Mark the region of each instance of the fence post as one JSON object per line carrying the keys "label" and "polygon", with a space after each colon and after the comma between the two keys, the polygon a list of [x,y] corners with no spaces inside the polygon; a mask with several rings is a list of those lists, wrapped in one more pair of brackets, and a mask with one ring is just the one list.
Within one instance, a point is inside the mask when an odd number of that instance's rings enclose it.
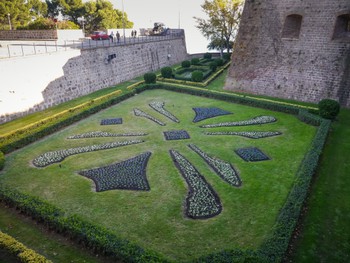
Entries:
{"label": "fence post", "polygon": [[35,55],[36,53],[36,48],[35,43],[33,43],[34,53]]}
{"label": "fence post", "polygon": [[21,44],[21,45],[22,56],[26,55],[24,53],[23,44]]}
{"label": "fence post", "polygon": [[10,45],[7,45],[8,50],[8,54],[9,58],[11,57],[10,50]]}

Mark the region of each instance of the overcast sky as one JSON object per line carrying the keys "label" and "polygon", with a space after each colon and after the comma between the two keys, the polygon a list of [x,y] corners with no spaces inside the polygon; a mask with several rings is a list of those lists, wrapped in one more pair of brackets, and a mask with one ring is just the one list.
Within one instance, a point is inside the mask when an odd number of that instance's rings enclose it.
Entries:
{"label": "overcast sky", "polygon": [[[207,49],[208,41],[195,26],[195,21],[194,16],[202,18],[207,18],[200,5],[204,3],[204,0],[123,0],[124,4],[124,10],[127,14],[130,21],[134,22],[134,29],[145,28],[152,28],[154,22],[162,22],[169,28],[180,28],[185,29],[187,52],[191,54],[208,51]],[[116,9],[122,10],[122,0],[110,0]]]}

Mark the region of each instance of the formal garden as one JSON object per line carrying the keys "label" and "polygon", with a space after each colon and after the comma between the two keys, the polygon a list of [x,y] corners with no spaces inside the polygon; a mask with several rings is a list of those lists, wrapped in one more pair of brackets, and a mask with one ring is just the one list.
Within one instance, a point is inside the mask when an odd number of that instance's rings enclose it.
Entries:
{"label": "formal garden", "polygon": [[[6,164],[0,174],[1,198],[6,204],[14,206],[54,230],[100,253],[127,261],[201,261],[216,262],[239,260],[280,261],[287,249],[295,227],[331,123],[289,103],[275,103],[267,100],[220,93],[201,88],[185,87],[186,81],[179,79],[181,85],[168,84],[173,82],[163,76],[158,76],[159,84],[145,84],[141,81],[122,90],[113,91],[113,95],[106,95],[43,119],[26,129],[7,136],[1,143],[1,149],[6,153]],[[207,78],[212,78],[221,68],[216,68]],[[212,62],[203,58],[200,62],[208,65]],[[172,74],[177,71],[180,67],[173,67]],[[191,66],[199,67],[195,61]]]}

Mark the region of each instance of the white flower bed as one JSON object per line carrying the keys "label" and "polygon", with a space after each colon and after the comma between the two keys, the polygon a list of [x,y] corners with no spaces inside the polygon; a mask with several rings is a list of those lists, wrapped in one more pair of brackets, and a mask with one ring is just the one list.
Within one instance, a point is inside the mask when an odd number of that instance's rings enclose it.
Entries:
{"label": "white flower bed", "polygon": [[228,131],[230,132],[204,132],[205,135],[234,135],[241,136],[254,139],[257,139],[269,137],[280,135],[283,133],[279,132],[265,132],[261,131],[243,132],[232,132]]}
{"label": "white flower bed", "polygon": [[200,155],[215,172],[225,181],[231,185],[236,187],[241,186],[241,180],[238,173],[231,164],[220,159],[216,158],[210,156],[204,152],[194,144],[189,144],[188,146],[195,152]]}
{"label": "white flower bed", "polygon": [[141,143],[145,141],[139,140],[130,140],[132,141],[115,142],[96,145],[87,146],[67,149],[48,152],[45,153],[37,157],[32,161],[34,166],[39,167],[43,167],[56,163],[63,161],[66,157],[73,155],[89,152],[108,149],[115,148],[128,145]]}
{"label": "white flower bed", "polygon": [[173,114],[166,110],[164,108],[165,103],[163,102],[153,102],[149,104],[149,106],[161,114],[165,116],[171,120],[175,122],[179,123],[179,121]]}
{"label": "white flower bed", "polygon": [[222,206],[220,200],[218,196],[212,188],[206,181],[205,179],[188,160],[184,158],[181,154],[174,150],[169,150],[175,164],[185,179],[189,187],[189,191],[186,200],[186,215],[191,218],[196,219],[201,219],[213,217],[219,214],[222,210]]}
{"label": "white flower bed", "polygon": [[135,116],[144,117],[162,126],[165,126],[165,123],[164,123],[152,116],[144,112],[143,111],[136,108],[135,107],[134,112]]}
{"label": "white flower bed", "polygon": [[199,126],[202,128],[224,127],[240,126],[255,125],[271,123],[277,121],[277,120],[275,117],[271,116],[257,116],[257,117],[247,120],[232,122],[226,122],[214,124],[210,124]]}
{"label": "white flower bed", "polygon": [[67,139],[80,139],[89,138],[108,137],[119,137],[136,136],[144,136],[148,134],[146,133],[141,132],[129,133],[114,133],[99,131],[93,131],[91,132],[90,132],[74,135],[67,137]]}

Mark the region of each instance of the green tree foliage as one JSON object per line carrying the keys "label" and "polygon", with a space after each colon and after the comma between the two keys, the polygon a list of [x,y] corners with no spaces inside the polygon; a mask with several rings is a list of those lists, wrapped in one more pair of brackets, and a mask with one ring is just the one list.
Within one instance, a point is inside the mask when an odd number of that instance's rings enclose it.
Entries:
{"label": "green tree foliage", "polygon": [[[112,3],[107,0],[98,0],[96,1],[90,1],[84,4],[84,11],[85,25],[86,31],[90,32],[102,29],[115,28],[123,28],[123,14],[120,10],[114,9]],[[126,13],[124,13],[125,28],[133,28],[133,23],[128,20]]]}
{"label": "green tree foliage", "polygon": [[8,30],[10,29],[9,18],[11,25],[12,29],[16,29],[18,27],[16,26],[25,25],[30,21],[30,13],[29,6],[27,5],[25,0],[1,0],[0,3],[0,29],[4,30]]}
{"label": "green tree foliage", "polygon": [[59,1],[61,0],[45,0],[45,1],[47,5],[47,17],[55,18],[56,17],[60,14],[60,9],[61,9]]}
{"label": "green tree foliage", "polygon": [[28,0],[27,3],[30,13],[32,19],[36,19],[42,17],[46,17],[48,12],[48,7],[46,3],[47,2],[43,2],[40,0]]}
{"label": "green tree foliage", "polygon": [[196,26],[201,32],[205,37],[211,41],[207,48],[213,49],[216,48],[220,49],[221,53],[226,49],[228,53],[232,47],[231,41],[235,38],[238,28],[242,10],[244,0],[205,0],[203,5],[201,5],[202,9],[206,14],[208,18],[207,20],[202,18],[194,17],[196,21],[197,25]]}
{"label": "green tree foliage", "polygon": [[56,23],[50,18],[40,18],[30,23],[26,26],[22,26],[17,28],[19,30],[44,30],[61,29],[79,29],[79,25],[75,24],[74,22],[68,21],[59,21]]}
{"label": "green tree foliage", "polygon": [[62,14],[66,19],[78,24],[78,18],[83,16],[84,14],[84,5],[82,1],[83,0],[59,0],[59,3],[61,8],[61,12]]}

